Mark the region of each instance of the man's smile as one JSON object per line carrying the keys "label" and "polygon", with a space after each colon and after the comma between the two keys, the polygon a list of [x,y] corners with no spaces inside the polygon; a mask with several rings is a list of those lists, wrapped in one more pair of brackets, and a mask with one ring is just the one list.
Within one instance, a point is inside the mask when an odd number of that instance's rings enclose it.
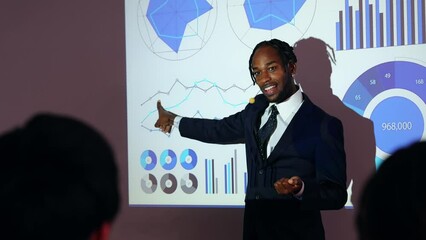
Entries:
{"label": "man's smile", "polygon": [[264,94],[268,96],[275,94],[277,90],[277,85],[275,84],[265,84],[262,89]]}

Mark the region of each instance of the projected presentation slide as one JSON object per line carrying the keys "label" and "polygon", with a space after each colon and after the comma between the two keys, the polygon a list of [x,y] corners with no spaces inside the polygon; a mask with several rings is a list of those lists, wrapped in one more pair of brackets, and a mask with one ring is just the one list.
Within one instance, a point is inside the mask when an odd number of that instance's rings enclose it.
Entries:
{"label": "projected presentation slide", "polygon": [[165,134],[153,126],[159,116],[155,105],[159,99],[166,109],[181,116],[220,119],[241,110],[248,104],[250,99],[260,93],[258,87],[252,84],[248,68],[249,57],[255,45],[261,41],[276,38],[286,41],[292,46],[302,39],[315,38],[324,42],[332,49],[336,63],[332,65],[332,72],[330,82],[332,93],[348,108],[360,117],[371,120],[374,126],[375,150],[371,162],[377,167],[395,150],[409,143],[425,139],[426,93],[426,61],[425,0],[187,0],[125,0],[126,29],[127,103],[129,196],[129,204],[133,206],[222,207],[243,207],[247,181],[246,158],[243,144],[231,145],[209,144],[181,137],[177,128],[173,128],[171,134]]}

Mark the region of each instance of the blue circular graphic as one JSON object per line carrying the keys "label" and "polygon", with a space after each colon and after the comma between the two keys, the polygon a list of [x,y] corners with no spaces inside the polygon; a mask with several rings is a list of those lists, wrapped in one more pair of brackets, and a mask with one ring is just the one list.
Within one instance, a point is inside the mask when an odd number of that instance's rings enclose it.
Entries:
{"label": "blue circular graphic", "polygon": [[168,149],[163,151],[160,157],[160,163],[162,167],[166,170],[172,170],[175,166],[177,162],[177,157],[173,150]]}
{"label": "blue circular graphic", "polygon": [[425,135],[425,118],[426,82],[426,70],[425,66],[413,62],[405,61],[392,61],[377,65],[369,69],[358,77],[352,84],[346,93],[342,101],[350,108],[362,116],[369,118],[373,121],[376,140],[376,166],[379,166],[388,155],[392,154],[395,150],[413,142],[422,140]]}
{"label": "blue circular graphic", "polygon": [[156,166],[157,162],[157,158],[155,154],[152,150],[145,150],[141,155],[140,160],[141,166],[146,170],[151,170]]}
{"label": "blue circular graphic", "polygon": [[181,154],[180,158],[180,162],[183,168],[187,170],[191,170],[192,169],[196,166],[197,162],[197,156],[195,152],[191,149],[185,149]]}
{"label": "blue circular graphic", "polygon": [[419,109],[418,106],[408,99],[401,97],[390,97],[381,102],[377,105],[372,113],[371,118],[374,123],[374,130],[378,148],[387,153],[391,154],[401,146],[408,143],[421,140],[424,129],[424,120],[422,114]]}

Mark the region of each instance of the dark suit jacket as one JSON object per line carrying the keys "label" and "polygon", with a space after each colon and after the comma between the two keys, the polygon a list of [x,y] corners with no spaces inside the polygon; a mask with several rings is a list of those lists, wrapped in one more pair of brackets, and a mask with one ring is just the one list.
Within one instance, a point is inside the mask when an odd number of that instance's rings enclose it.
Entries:
{"label": "dark suit jacket", "polygon": [[[224,144],[235,143],[245,143],[248,175],[248,183],[246,197],[246,210],[245,214],[244,239],[325,239],[319,210],[342,208],[347,201],[346,182],[346,167],[342,124],[340,120],[329,115],[311,102],[304,93],[304,102],[266,161],[261,160],[258,146],[256,142],[256,134],[259,127],[260,118],[269,104],[265,96],[261,95],[256,96],[254,103],[246,106],[244,110],[220,120],[182,118],[179,129],[182,136],[210,143]],[[273,186],[274,182],[280,178],[298,176],[304,181],[304,191],[301,199],[297,199],[291,195],[278,195]],[[281,238],[281,233],[290,236]],[[259,213],[258,209],[263,209]]]}

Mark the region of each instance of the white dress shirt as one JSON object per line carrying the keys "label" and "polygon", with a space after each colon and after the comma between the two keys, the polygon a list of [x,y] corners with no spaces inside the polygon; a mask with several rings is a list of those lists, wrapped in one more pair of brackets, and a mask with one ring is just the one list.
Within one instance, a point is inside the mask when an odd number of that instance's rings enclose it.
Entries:
{"label": "white dress shirt", "polygon": [[277,144],[281,137],[283,135],[289,124],[301,106],[303,102],[303,98],[300,86],[298,91],[291,96],[286,100],[278,104],[270,103],[268,107],[265,111],[261,118],[261,123],[260,127],[262,127],[266,122],[270,114],[272,105],[276,105],[277,109],[279,113],[277,116],[277,127],[271,136],[270,140],[268,142],[267,152],[267,156],[269,156],[273,149]]}

